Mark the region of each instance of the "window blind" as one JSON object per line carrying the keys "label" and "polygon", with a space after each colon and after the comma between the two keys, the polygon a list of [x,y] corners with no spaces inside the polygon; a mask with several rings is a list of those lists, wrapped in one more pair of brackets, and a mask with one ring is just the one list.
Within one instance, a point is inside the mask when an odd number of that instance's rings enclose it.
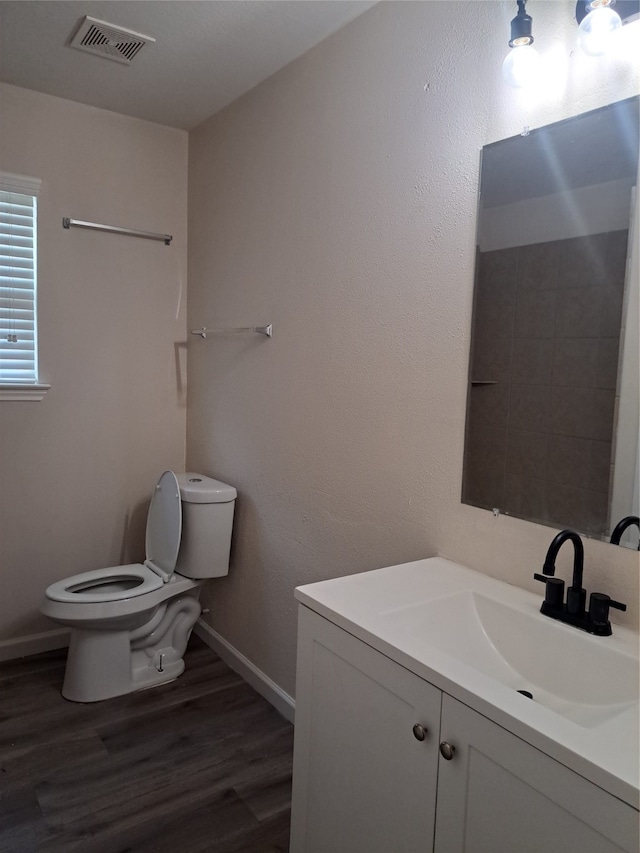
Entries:
{"label": "window blind", "polygon": [[0,384],[37,384],[37,196],[40,180],[0,172]]}

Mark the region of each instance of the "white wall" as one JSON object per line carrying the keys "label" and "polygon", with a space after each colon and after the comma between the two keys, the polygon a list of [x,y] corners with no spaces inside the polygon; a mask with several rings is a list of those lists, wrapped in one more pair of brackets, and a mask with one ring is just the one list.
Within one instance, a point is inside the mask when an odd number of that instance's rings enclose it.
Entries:
{"label": "white wall", "polygon": [[[569,64],[566,87],[559,76],[547,93],[532,97],[504,86],[499,73],[516,4],[485,2],[391,2],[378,5],[200,127],[190,135],[189,326],[274,324],[274,339],[234,336],[189,340],[188,466],[234,484],[239,490],[232,565],[228,578],[211,582],[204,597],[212,627],[286,691],[293,693],[296,615],[293,591],[297,584],[379,567],[438,553],[540,593],[531,575],[540,568],[553,530],[460,504],[460,495],[473,279],[479,151],[484,144],[635,94],[638,70],[610,60],[596,61],[575,52],[574,2],[536,2],[533,13],[537,46]],[[586,545],[585,584],[629,603],[629,613],[614,617],[633,625],[638,622],[638,554],[590,540]],[[565,573],[571,557],[567,549],[560,563]]]}
{"label": "white wall", "polygon": [[[157,478],[166,467],[184,467],[186,390],[184,372],[177,368],[178,356],[184,363],[186,332],[186,290],[187,133],[11,86],[0,85],[0,170],[43,178],[39,207],[39,307],[41,379],[52,386],[42,402],[0,402],[0,656],[23,648],[23,638],[55,627],[36,611],[47,584],[74,573],[143,558],[145,503]],[[61,228],[64,216],[175,235],[171,245],[101,233]]]}

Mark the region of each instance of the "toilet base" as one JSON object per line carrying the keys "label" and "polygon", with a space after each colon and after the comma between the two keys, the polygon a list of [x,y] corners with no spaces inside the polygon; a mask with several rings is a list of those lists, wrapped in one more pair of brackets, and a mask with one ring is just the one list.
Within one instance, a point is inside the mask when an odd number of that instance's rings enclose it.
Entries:
{"label": "toilet base", "polygon": [[147,625],[133,631],[72,628],[62,693],[63,697],[74,702],[88,703],[100,701],[173,681],[185,670],[183,657],[194,624],[200,611],[200,605],[194,596],[184,595],[159,608],[157,614],[148,621]]}
{"label": "toilet base", "polygon": [[73,702],[92,702],[99,701],[130,692],[135,689],[132,684],[130,664],[130,640],[128,631],[101,631],[78,629],[72,629],[62,691],[63,697]]}
{"label": "toilet base", "polygon": [[68,700],[81,703],[88,703],[100,701],[173,681],[185,671],[184,659],[168,662],[160,661],[156,664],[148,659],[146,664],[132,670],[129,632],[99,632],[72,629],[71,637],[61,696]]}
{"label": "toilet base", "polygon": [[163,670],[159,671],[151,667],[146,667],[143,671],[134,672],[134,684],[131,690],[142,690],[150,688],[176,680],[185,671],[185,664],[183,660],[179,660],[169,665],[164,666]]}

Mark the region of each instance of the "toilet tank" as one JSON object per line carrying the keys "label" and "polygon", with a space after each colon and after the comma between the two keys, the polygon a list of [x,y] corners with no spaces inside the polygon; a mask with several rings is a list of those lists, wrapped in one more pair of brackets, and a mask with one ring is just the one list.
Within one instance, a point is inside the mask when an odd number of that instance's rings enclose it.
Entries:
{"label": "toilet tank", "polygon": [[237,493],[235,488],[205,475],[194,473],[177,474],[182,504],[182,534],[176,569],[179,574],[193,579],[220,577],[228,574],[231,539],[235,501]]}

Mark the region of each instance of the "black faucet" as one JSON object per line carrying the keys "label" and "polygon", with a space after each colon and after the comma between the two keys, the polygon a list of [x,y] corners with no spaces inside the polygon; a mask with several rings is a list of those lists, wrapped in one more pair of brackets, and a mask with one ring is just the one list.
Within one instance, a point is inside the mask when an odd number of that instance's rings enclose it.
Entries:
{"label": "black faucet", "polygon": [[571,541],[574,546],[574,559],[572,584],[567,590],[567,598],[566,605],[568,613],[575,614],[584,614],[586,599],[586,591],[582,586],[584,558],[584,550],[582,540],[578,534],[570,530],[562,530],[554,539],[549,547],[542,570],[545,576],[554,576],[555,570],[555,560],[562,545],[567,541]]}
{"label": "black faucet", "polygon": [[[545,583],[545,598],[540,609],[543,614],[596,635],[609,636],[612,632],[608,616],[610,607],[625,611],[626,605],[613,600],[607,595],[600,593],[593,593],[590,597],[588,614],[585,610],[586,590],[582,587],[584,558],[584,549],[580,536],[572,530],[563,530],[553,540],[548,550],[543,566],[543,574],[534,573],[534,578]],[[555,577],[555,561],[560,548],[567,541],[572,541],[574,548],[574,559],[572,585],[567,589],[566,603],[564,603],[564,581]]]}
{"label": "black faucet", "polygon": [[[610,540],[611,544],[620,545],[620,540],[622,535],[627,528],[633,524],[637,525],[640,533],[640,518],[637,516],[631,516],[631,515],[624,518],[617,524],[612,533]],[[640,539],[636,550],[640,551]]]}

